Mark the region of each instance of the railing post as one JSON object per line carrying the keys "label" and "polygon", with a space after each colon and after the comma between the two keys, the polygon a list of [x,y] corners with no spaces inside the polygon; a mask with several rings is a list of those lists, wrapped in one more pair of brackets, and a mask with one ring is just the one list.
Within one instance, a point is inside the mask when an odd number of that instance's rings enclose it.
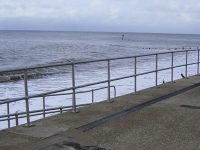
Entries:
{"label": "railing post", "polygon": [[43,96],[43,118],[45,118],[45,96]]}
{"label": "railing post", "polygon": [[200,64],[199,59],[199,48],[198,51],[198,57],[197,70],[197,75],[199,75],[199,62]]}
{"label": "railing post", "polygon": [[25,94],[26,100],[25,98],[26,102],[26,110],[27,124],[24,125],[24,127],[30,127],[34,125],[32,124],[30,124],[29,108],[29,102],[28,95],[28,91],[27,76],[27,71],[28,70],[24,69],[24,82]]}
{"label": "railing post", "polygon": [[15,113],[16,127],[18,124],[18,112]]}
{"label": "railing post", "polygon": [[[8,113],[8,116],[10,112],[9,105],[9,101],[7,104],[7,115]],[[9,116],[8,117],[8,128],[10,128],[10,116]]]}
{"label": "railing post", "polygon": [[174,54],[173,50],[172,52],[171,65],[171,82],[174,83],[173,78],[173,52]]}
{"label": "railing post", "polygon": [[75,91],[76,90],[75,87],[75,76],[74,63],[72,65],[72,84],[73,90],[72,99],[72,103],[73,109],[72,107],[72,112],[75,113],[79,112],[76,108],[76,104]]}
{"label": "railing post", "polygon": [[186,49],[186,66],[185,75],[185,79],[188,79],[187,74],[187,66],[188,62],[187,64],[188,58],[188,51]]}
{"label": "railing post", "polygon": [[63,107],[61,105],[60,109],[60,113],[62,113],[62,111]]}
{"label": "railing post", "polygon": [[158,88],[157,81],[158,77],[157,73],[158,75],[158,70],[157,72],[158,68],[158,54],[156,52],[156,77],[155,81],[156,79],[155,83],[155,87]]}
{"label": "railing post", "polygon": [[116,97],[116,90],[115,86],[113,86],[114,90],[114,97]]}
{"label": "railing post", "polygon": [[94,103],[94,90],[92,88],[92,103]]}
{"label": "railing post", "polygon": [[108,72],[108,88],[107,95],[108,93],[108,98],[107,102],[112,102],[110,99],[110,60],[108,58],[107,62]]}
{"label": "railing post", "polygon": [[134,89],[134,94],[138,94],[136,91],[137,81],[136,77],[138,76],[136,76],[137,70],[136,72],[137,67],[136,69],[137,63],[136,57],[137,59],[136,55],[134,58],[135,58],[134,71],[134,76],[135,74],[134,81],[135,85],[133,86],[135,86]]}

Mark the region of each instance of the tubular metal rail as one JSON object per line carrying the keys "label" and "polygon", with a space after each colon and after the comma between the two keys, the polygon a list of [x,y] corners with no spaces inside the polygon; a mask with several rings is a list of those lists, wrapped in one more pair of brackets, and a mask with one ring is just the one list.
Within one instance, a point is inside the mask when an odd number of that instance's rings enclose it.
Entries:
{"label": "tubular metal rail", "polygon": [[[45,118],[45,114],[56,113],[61,113],[65,111],[69,111],[68,110],[73,107],[71,106],[65,106],[57,107],[46,109],[45,106],[45,97],[55,96],[64,95],[70,95],[74,93],[63,93],[61,94],[55,94],[39,96],[43,98],[43,109],[31,111],[29,111],[29,117],[40,115],[43,115],[43,118]],[[22,112],[18,113],[18,112],[10,114],[10,106],[8,101],[7,103],[7,115],[4,115],[0,116],[0,118],[4,118],[5,119],[0,119],[0,121],[8,121],[8,128],[10,128],[10,120],[16,119],[15,120],[16,127],[18,124],[19,126],[19,118],[25,118],[26,116],[26,112]],[[76,94],[83,93],[92,92],[92,103],[83,104],[81,105],[77,105],[77,107],[83,106],[85,105],[89,105],[93,103],[94,103],[94,91],[95,91],[107,88],[108,87],[100,87],[102,88],[98,88],[86,91],[80,91],[75,93]],[[116,90],[115,86],[111,86],[109,87],[113,87],[114,91],[114,97],[116,97]],[[5,102],[9,100],[10,99],[5,99],[7,100],[0,100],[0,101]]]}
{"label": "tubular metal rail", "polygon": [[[107,102],[111,102],[111,92],[109,88],[114,87],[114,92],[116,97],[116,90],[114,86],[110,85],[112,81],[115,81],[128,78],[134,77],[134,94],[137,94],[137,77],[143,75],[153,73],[155,73],[155,87],[159,86],[158,85],[158,72],[160,71],[167,70],[171,70],[171,82],[173,82],[173,74],[174,68],[183,67],[185,66],[185,78],[187,78],[188,66],[191,65],[197,64],[197,73],[199,76],[199,49],[197,50],[193,50],[175,51],[159,53],[143,55],[132,56],[115,58],[96,60],[80,62],[62,63],[64,64],[49,65],[36,67],[32,67],[26,68],[0,71],[0,73],[12,72],[17,71],[23,71],[24,73],[24,83],[25,95],[24,97],[7,99],[0,100],[0,105],[5,104],[7,104],[7,115],[0,115],[1,120],[0,121],[8,121],[8,127],[10,127],[10,120],[15,119],[16,119],[16,125],[18,125],[18,118],[22,118],[26,117],[27,119],[27,123],[25,126],[29,127],[33,125],[30,122],[30,116],[43,115],[45,118],[45,114],[52,113],[56,113],[66,111],[70,109],[68,108],[72,108],[72,112],[76,113],[77,111],[78,113],[77,107],[84,106],[82,105],[77,105],[76,102],[76,94],[80,93],[91,92],[92,92],[92,103],[94,102],[94,98],[93,93],[96,90],[103,89],[101,88],[82,92],[76,92],[76,89],[104,83],[107,83],[107,86],[102,88],[108,88],[107,89]],[[33,95],[29,95],[28,93],[27,74],[27,70],[42,68],[61,66],[67,66],[65,65],[69,65],[71,66],[72,76],[72,86],[67,88],[48,92]],[[91,83],[83,85],[76,86],[75,83],[75,73],[74,66],[76,65],[89,63],[93,63],[94,62],[107,62],[107,80],[96,82]],[[127,59],[130,58],[134,58],[134,74],[117,78],[110,79],[110,61],[118,60],[123,59]],[[45,108],[45,97],[50,96],[57,96],[62,94],[55,94],[57,93],[65,91],[69,91],[67,90],[72,90],[72,93],[64,93],[67,94],[71,94],[72,96],[72,105],[70,106],[57,107],[48,109]],[[150,71],[147,72],[137,73],[137,58],[141,57],[145,57],[147,56],[155,56],[155,71],[154,69]],[[26,112],[10,114],[9,110],[9,103],[18,101],[22,101],[20,100],[25,100],[26,104]],[[162,55],[163,54],[171,54],[171,67],[164,68],[160,69],[158,69],[158,55]],[[37,98],[35,97],[43,97],[43,109],[39,110],[29,111],[29,99],[33,98]],[[174,66],[174,53],[182,53],[180,52],[185,53],[185,64],[179,65]],[[189,63],[188,62],[188,52],[192,52],[191,51],[197,52],[197,62]],[[87,105],[89,104],[85,104],[83,105]],[[20,117],[18,116],[21,115]]]}

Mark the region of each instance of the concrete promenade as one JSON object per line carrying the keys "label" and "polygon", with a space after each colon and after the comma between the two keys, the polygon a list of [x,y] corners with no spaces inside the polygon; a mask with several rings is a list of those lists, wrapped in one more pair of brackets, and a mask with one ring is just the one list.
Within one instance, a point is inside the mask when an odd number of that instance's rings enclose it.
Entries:
{"label": "concrete promenade", "polygon": [[35,126],[27,128],[22,126],[23,125],[0,131],[0,150],[58,150],[62,149],[73,150],[141,150],[178,150],[195,150],[200,149],[200,76],[192,76],[187,79],[180,79],[175,81],[175,83],[165,83],[159,86],[160,88],[153,87],[139,91],[137,95],[129,94],[111,99],[115,102],[110,103],[104,102],[96,103],[77,109],[81,112],[76,114],[68,112],[32,122]]}

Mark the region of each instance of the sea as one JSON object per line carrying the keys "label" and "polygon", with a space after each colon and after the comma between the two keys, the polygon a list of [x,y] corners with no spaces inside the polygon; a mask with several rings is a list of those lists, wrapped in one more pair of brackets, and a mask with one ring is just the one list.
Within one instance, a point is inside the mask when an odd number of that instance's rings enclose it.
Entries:
{"label": "sea", "polygon": [[[34,67],[61,64],[75,62],[73,63],[97,60],[125,57],[152,54],[159,53],[183,51],[188,50],[197,50],[200,45],[200,34],[178,34],[156,33],[110,32],[55,31],[5,31],[0,31],[0,100],[22,97],[25,95],[23,77],[22,79],[23,72],[18,71],[10,72],[1,72],[7,70],[20,69]],[[72,69],[69,64],[64,66],[50,67],[45,68],[33,69],[28,70],[28,94],[31,95],[72,87]],[[96,62],[80,64],[75,64],[75,82],[76,86],[107,80],[107,61]],[[134,74],[134,58],[127,58],[129,59],[110,60],[110,71],[111,79],[132,75]],[[134,92],[134,78],[129,78],[116,81],[112,81],[111,85],[116,87],[116,96],[119,96]],[[72,105],[72,94],[61,96],[47,97],[45,105],[46,108],[58,107]],[[137,57],[137,73],[141,73],[154,70],[156,62],[155,55],[151,56]],[[150,87],[155,86],[155,73],[142,75],[137,77],[137,91]],[[171,53],[158,55],[158,69],[171,67]],[[82,104],[90,103],[92,99],[91,92],[81,93],[76,95],[76,104]],[[10,113],[25,112],[25,101],[18,101],[10,104]],[[171,81],[171,69],[158,72],[158,84]],[[29,100],[30,110],[43,109],[41,96],[40,98],[34,98]],[[94,101],[99,102],[107,99],[107,89],[102,89],[94,92]],[[184,52],[174,53],[174,65],[181,65],[185,63],[186,53]],[[174,68],[173,79],[175,80],[181,78],[180,74],[186,75],[185,66]],[[188,63],[195,63],[198,59],[197,51],[188,51]],[[77,91],[85,91],[99,88],[107,86],[107,82],[102,84],[94,85],[77,89]],[[187,75],[188,76],[197,74],[198,69],[196,64],[188,66]],[[0,116],[7,114],[7,105],[0,105]],[[0,122],[0,129],[7,128],[7,122]],[[111,99],[115,96],[114,88],[111,88]],[[31,117],[31,121],[42,118],[42,116]],[[19,124],[26,123],[26,119],[20,119]],[[15,126],[15,120],[11,120],[11,126]],[[66,94],[72,91],[65,91]]]}

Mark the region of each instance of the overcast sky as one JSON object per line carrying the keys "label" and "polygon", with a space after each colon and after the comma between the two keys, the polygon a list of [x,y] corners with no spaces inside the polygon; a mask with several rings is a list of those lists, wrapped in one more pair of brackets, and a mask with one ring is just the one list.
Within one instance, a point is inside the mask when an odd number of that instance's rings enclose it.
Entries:
{"label": "overcast sky", "polygon": [[123,32],[139,32],[162,33],[185,33],[200,34],[200,0],[0,0],[0,30],[44,30],[79,31],[100,31]]}

